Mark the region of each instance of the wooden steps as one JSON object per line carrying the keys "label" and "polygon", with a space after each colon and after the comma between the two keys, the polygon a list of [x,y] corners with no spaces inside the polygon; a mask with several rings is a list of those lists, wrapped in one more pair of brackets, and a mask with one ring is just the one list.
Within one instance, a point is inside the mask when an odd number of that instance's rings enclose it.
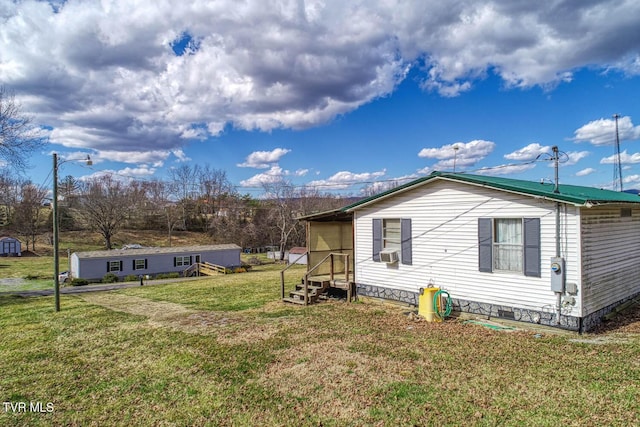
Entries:
{"label": "wooden steps", "polygon": [[183,276],[186,277],[200,276],[209,275],[226,274],[227,271],[225,267],[218,265],[206,262],[202,262],[200,263],[195,263],[190,266],[183,271]]}
{"label": "wooden steps", "polygon": [[[295,290],[290,291],[286,297],[285,282],[285,273],[291,265],[288,266],[281,271],[281,297],[284,302],[305,305],[316,303],[321,299],[326,299],[330,297],[329,292],[332,289],[338,289],[346,291],[347,297],[347,301],[351,302],[355,296],[355,283],[351,280],[349,255],[342,253],[331,253],[326,256],[317,264],[313,267],[309,269],[302,279],[300,284],[295,285]],[[312,274],[322,265],[328,266],[328,273]],[[305,294],[305,282],[307,286],[306,297]],[[340,278],[336,278],[339,274]],[[338,261],[334,260],[335,257]]]}
{"label": "wooden steps", "polygon": [[[313,304],[320,300],[327,299],[327,292],[332,288],[340,289],[346,291],[347,291],[347,299],[350,300],[352,295],[349,288],[353,288],[353,282],[348,282],[344,280],[309,280],[308,293],[309,304]],[[300,284],[296,284],[295,290],[289,292],[289,296],[282,299],[284,302],[305,305],[304,294],[304,279],[302,279]]]}

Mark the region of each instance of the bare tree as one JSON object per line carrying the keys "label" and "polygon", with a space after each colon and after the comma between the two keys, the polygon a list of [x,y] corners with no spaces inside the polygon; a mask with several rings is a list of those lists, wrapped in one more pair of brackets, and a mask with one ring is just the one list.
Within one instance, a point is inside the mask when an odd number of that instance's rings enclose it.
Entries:
{"label": "bare tree", "polygon": [[7,225],[12,223],[12,219],[15,208],[18,202],[20,190],[20,184],[15,178],[11,176],[7,170],[3,170],[0,174],[0,225]]}
{"label": "bare tree", "polygon": [[36,237],[43,228],[45,216],[43,207],[46,194],[46,190],[39,188],[30,182],[26,182],[21,186],[19,200],[16,206],[14,217],[14,227],[19,235],[25,240],[27,250],[29,250],[29,243],[31,243],[31,249],[35,251],[35,245]]}
{"label": "bare tree", "polygon": [[188,165],[183,165],[178,168],[170,170],[171,188],[176,197],[176,201],[182,212],[182,225],[185,230],[190,228],[189,226],[192,221],[196,198],[198,194],[197,187],[198,178],[200,174],[200,166],[192,167]]}
{"label": "bare tree", "polygon": [[112,249],[112,238],[120,229],[128,218],[130,211],[135,203],[135,196],[129,186],[121,181],[115,179],[110,175],[106,175],[87,182],[84,187],[83,194],[80,201],[81,205],[80,211],[91,228],[97,230],[104,237],[106,249]]}
{"label": "bare tree", "polygon": [[283,180],[273,182],[263,183],[263,187],[271,208],[272,219],[273,227],[277,229],[279,234],[279,240],[280,260],[283,260],[289,237],[297,225],[296,215],[294,203],[296,195],[294,186],[290,182]]}
{"label": "bare tree", "polygon": [[154,212],[158,212],[162,217],[168,232],[168,245],[172,246],[172,233],[177,224],[181,221],[181,208],[172,199],[174,193],[171,187],[171,184],[163,181],[156,180],[145,183],[146,196],[152,206]]}
{"label": "bare tree", "polygon": [[14,95],[6,90],[3,86],[0,86],[0,158],[8,165],[18,170],[24,170],[27,166],[27,161],[30,154],[44,145],[47,141],[47,137],[43,134],[42,130],[33,124],[30,116],[24,114],[20,105],[15,99]]}
{"label": "bare tree", "polygon": [[59,193],[62,198],[69,198],[75,196],[80,192],[81,188],[81,182],[72,176],[68,175],[60,181],[58,185]]}
{"label": "bare tree", "polygon": [[205,229],[210,229],[213,224],[220,215],[228,215],[228,210],[221,205],[224,203],[231,202],[236,195],[236,191],[234,186],[228,179],[225,171],[217,169],[212,169],[206,165],[198,171],[199,194],[198,203],[198,210],[202,218],[201,222],[203,223]]}

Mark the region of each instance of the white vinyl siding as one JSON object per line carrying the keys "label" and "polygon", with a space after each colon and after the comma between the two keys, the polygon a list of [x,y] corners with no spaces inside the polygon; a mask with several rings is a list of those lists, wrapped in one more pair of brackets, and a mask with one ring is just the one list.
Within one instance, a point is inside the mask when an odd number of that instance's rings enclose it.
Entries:
{"label": "white vinyl siding", "polygon": [[[354,229],[356,250],[355,270],[358,283],[416,292],[421,288],[432,285],[444,288],[455,298],[529,309],[554,311],[555,295],[550,289],[549,259],[555,255],[555,203],[522,195],[493,190],[479,186],[442,180],[402,193],[355,211]],[[541,277],[529,277],[520,272],[501,272],[493,274],[478,274],[479,249],[478,238],[478,218],[540,218],[540,249]],[[412,218],[412,264],[389,268],[383,263],[372,262],[372,222],[374,218]],[[561,251],[566,260],[568,282],[579,284],[577,251],[578,247],[577,211],[575,207],[562,205],[561,226]],[[576,297],[577,305],[567,308],[566,315],[578,315],[580,300]]]}
{"label": "white vinyl siding", "polygon": [[640,292],[640,209],[633,209],[631,217],[619,208],[584,208],[582,212],[581,230],[583,254],[582,255],[584,315],[588,315],[600,309]]}

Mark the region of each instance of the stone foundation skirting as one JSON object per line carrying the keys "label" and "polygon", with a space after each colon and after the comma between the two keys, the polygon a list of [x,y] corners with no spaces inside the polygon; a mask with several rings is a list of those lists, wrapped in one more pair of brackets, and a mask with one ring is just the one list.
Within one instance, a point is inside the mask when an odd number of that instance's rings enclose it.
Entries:
{"label": "stone foundation skirting", "polygon": [[360,284],[356,284],[356,295],[361,296],[365,296],[374,298],[378,298],[406,303],[411,305],[418,306],[418,301],[419,294],[414,292],[401,290],[393,289],[372,285]]}
{"label": "stone foundation skirting", "polygon": [[[457,312],[470,313],[489,318],[500,318],[535,324],[557,327],[570,330],[577,331],[581,331],[581,325],[580,318],[571,316],[561,316],[561,321],[559,326],[556,322],[556,312],[531,310],[501,305],[471,301],[452,297],[453,310]],[[392,289],[373,285],[361,284],[357,284],[357,294],[363,296],[378,298],[402,302],[418,307],[419,293],[415,292]]]}
{"label": "stone foundation skirting", "polygon": [[[640,292],[634,295],[619,301],[582,318],[573,316],[564,315],[560,316],[560,324],[556,323],[557,315],[554,309],[548,310],[535,310],[471,301],[452,297],[453,311],[469,313],[489,318],[499,318],[529,323],[555,327],[582,333],[592,330],[603,323],[603,318],[621,304],[636,298],[640,296]],[[419,293],[415,292],[387,288],[374,285],[362,284],[357,284],[357,295],[396,301],[409,304],[418,307]]]}

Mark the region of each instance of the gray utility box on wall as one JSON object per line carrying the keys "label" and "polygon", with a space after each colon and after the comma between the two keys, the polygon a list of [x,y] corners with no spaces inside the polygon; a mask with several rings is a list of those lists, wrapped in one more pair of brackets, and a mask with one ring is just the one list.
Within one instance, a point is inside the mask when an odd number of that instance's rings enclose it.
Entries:
{"label": "gray utility box on wall", "polygon": [[563,258],[559,257],[552,257],[550,266],[551,272],[551,278],[550,283],[551,287],[551,291],[555,292],[564,293],[565,289],[565,263]]}

